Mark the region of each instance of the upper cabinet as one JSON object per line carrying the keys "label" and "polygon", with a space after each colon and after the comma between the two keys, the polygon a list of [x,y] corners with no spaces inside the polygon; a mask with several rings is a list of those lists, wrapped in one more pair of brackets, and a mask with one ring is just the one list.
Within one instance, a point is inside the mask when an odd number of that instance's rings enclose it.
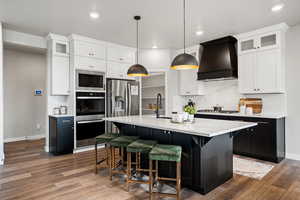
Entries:
{"label": "upper cabinet", "polygon": [[238,35],[238,49],[239,55],[238,59],[239,87],[239,91],[246,94],[267,93],[284,93],[285,91],[285,33],[288,27],[285,23],[273,26],[251,32]]}
{"label": "upper cabinet", "polygon": [[105,60],[106,56],[106,51],[105,44],[99,43],[95,43],[83,41],[77,40],[75,41],[74,42],[74,54],[78,56],[88,57],[90,58],[101,59]]}
{"label": "upper cabinet", "polygon": [[107,60],[110,61],[124,63],[132,64],[135,62],[135,58],[136,50],[132,48],[122,46],[118,45],[108,45],[107,50]]}
{"label": "upper cabinet", "polygon": [[52,51],[53,55],[60,56],[69,56],[69,41],[67,40],[61,40],[57,39],[59,40],[53,40],[52,43]]}
{"label": "upper cabinet", "polygon": [[127,76],[127,72],[130,66],[134,64],[136,61],[135,62],[136,54],[136,49],[119,45],[112,44],[108,44],[107,49],[107,76],[108,78],[127,79],[131,79],[135,80],[135,77],[131,77]]}
{"label": "upper cabinet", "polygon": [[[198,81],[197,79],[197,75],[198,69],[190,69],[188,70],[184,70],[178,71],[179,75],[179,91],[180,95],[185,96],[197,96],[204,95],[204,84],[202,81]],[[186,53],[193,55],[198,61],[199,62],[199,45],[187,48],[186,49]],[[183,49],[179,49],[181,50],[176,51],[174,55],[174,57],[184,52]]]}
{"label": "upper cabinet", "polygon": [[278,31],[275,31],[271,32],[258,35],[251,36],[246,38],[242,38],[240,39],[238,44],[239,50],[239,54],[243,54],[253,52],[259,50],[264,50],[276,48],[279,48],[281,43],[280,44],[281,38],[280,40],[281,33]]}
{"label": "upper cabinet", "polygon": [[71,94],[70,93],[70,66],[69,47],[69,43],[67,38],[66,37],[53,34],[49,34],[47,38],[48,49],[47,56],[48,62],[48,66],[50,70],[50,85],[51,95],[60,95],[62,96]]}
{"label": "upper cabinet", "polygon": [[89,38],[73,34],[73,35],[70,36],[71,62],[71,66],[75,69],[85,70],[92,71],[106,72],[107,65],[106,60],[106,43],[104,42]]}

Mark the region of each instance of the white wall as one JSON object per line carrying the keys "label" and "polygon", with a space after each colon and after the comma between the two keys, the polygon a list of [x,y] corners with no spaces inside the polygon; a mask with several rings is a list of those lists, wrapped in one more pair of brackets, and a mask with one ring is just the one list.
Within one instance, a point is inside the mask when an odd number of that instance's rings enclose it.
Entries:
{"label": "white wall", "polygon": [[287,98],[287,109],[288,115],[286,119],[286,148],[288,157],[300,160],[300,144],[299,146],[300,138],[300,126],[299,128],[300,120],[300,105],[299,107],[300,99],[300,25],[290,28],[287,34],[287,47],[286,45],[287,50],[286,54],[287,58],[286,60],[287,68],[286,72]]}
{"label": "white wall", "polygon": [[38,96],[34,96],[34,89],[42,89],[45,93],[46,77],[46,55],[9,49],[4,49],[4,123],[4,137],[5,141],[11,141],[19,139],[23,139],[45,135],[46,99],[46,95]]}
{"label": "white wall", "polygon": [[4,131],[3,120],[3,49],[2,32],[2,25],[0,21],[0,165],[3,164],[4,160],[4,139],[3,135]]}

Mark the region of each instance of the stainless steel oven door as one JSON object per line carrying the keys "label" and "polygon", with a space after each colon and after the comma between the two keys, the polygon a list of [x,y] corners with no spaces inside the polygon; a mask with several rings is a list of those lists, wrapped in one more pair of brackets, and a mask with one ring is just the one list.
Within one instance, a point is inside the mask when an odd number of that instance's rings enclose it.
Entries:
{"label": "stainless steel oven door", "polygon": [[104,72],[86,71],[82,70],[76,70],[76,90],[79,91],[105,91],[105,83],[106,79],[105,74]]}
{"label": "stainless steel oven door", "polygon": [[77,117],[86,116],[94,116],[96,115],[105,116],[105,93],[85,92],[77,92],[76,95],[76,113]]}
{"label": "stainless steel oven door", "polygon": [[[77,141],[89,139],[92,139],[101,134],[105,133],[105,120],[101,119],[97,119],[99,120],[91,120],[77,121],[76,124],[76,139]],[[94,144],[93,142],[92,144]]]}

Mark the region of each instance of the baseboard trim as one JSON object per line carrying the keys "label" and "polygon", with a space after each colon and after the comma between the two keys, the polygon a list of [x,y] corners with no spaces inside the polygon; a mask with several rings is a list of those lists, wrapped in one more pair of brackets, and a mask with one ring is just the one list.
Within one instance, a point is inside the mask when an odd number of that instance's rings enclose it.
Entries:
{"label": "baseboard trim", "polygon": [[296,154],[291,154],[287,153],[286,156],[286,158],[294,160],[296,160],[300,161],[300,155]]}
{"label": "baseboard trim", "polygon": [[19,141],[30,140],[35,140],[45,138],[45,134],[43,134],[39,135],[25,136],[21,137],[9,138],[4,139],[4,143],[13,142]]}
{"label": "baseboard trim", "polygon": [[[94,150],[95,148],[94,146],[86,146],[88,147],[83,147],[75,149],[73,151],[74,154],[88,151]],[[102,145],[99,145],[97,148],[98,149],[104,148],[106,146]]]}
{"label": "baseboard trim", "polygon": [[45,145],[44,148],[45,152],[49,153],[49,146]]}
{"label": "baseboard trim", "polygon": [[4,152],[0,159],[0,165],[4,165],[5,156]]}

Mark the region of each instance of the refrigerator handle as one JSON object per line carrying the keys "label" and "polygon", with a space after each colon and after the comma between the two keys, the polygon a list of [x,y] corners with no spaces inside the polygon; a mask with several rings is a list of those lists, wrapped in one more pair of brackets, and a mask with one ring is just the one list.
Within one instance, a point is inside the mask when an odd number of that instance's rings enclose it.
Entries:
{"label": "refrigerator handle", "polygon": [[133,114],[132,113],[131,108],[132,110],[131,105],[132,107],[132,101],[131,103],[132,99],[130,98],[132,98],[131,94],[132,96],[131,91],[131,85],[129,82],[128,87],[128,105],[129,115]]}
{"label": "refrigerator handle", "polygon": [[125,95],[124,93],[125,99],[125,104],[124,115],[127,116],[128,116],[128,92],[127,83],[126,81],[125,90]]}

